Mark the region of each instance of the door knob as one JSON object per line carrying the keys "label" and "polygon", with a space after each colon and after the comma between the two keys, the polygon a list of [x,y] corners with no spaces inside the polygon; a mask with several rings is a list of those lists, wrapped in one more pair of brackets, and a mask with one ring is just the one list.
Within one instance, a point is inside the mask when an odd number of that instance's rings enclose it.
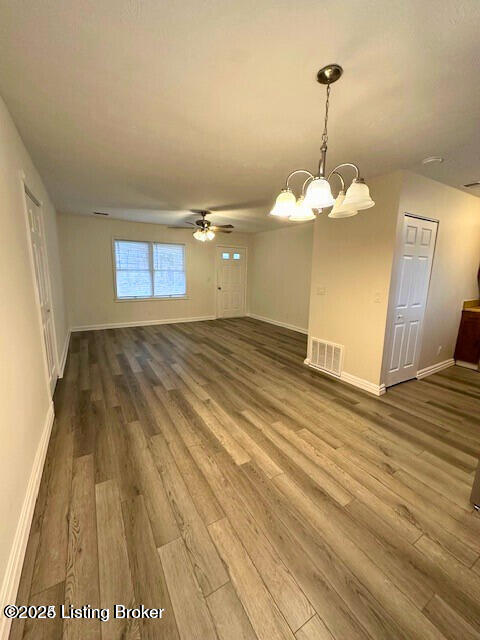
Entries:
{"label": "door knob", "polygon": [[221,287],[219,286],[216,288],[219,290],[221,290]]}

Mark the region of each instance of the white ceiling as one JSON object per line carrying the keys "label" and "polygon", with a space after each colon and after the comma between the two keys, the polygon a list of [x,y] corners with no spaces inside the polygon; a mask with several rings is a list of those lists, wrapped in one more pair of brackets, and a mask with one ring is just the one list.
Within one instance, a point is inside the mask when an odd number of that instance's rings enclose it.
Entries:
{"label": "white ceiling", "polygon": [[[324,89],[314,81],[317,68],[334,61],[344,66],[344,76],[332,89],[328,164],[356,160],[367,177],[406,167],[455,186],[480,179],[479,0],[471,0],[257,0],[185,0],[176,3],[151,0],[0,0],[0,90],[59,211],[78,213],[105,211],[135,219],[169,223],[186,220],[188,208],[215,207],[224,210],[211,218],[218,223],[233,222],[238,230],[257,231],[283,224],[266,215],[288,171],[299,167],[316,168],[323,118]],[[420,160],[429,155],[445,156],[444,164],[423,167]]]}

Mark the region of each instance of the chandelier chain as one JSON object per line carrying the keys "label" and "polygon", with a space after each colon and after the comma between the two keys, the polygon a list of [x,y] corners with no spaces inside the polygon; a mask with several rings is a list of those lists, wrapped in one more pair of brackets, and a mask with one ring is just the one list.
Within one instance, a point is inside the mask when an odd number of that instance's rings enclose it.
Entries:
{"label": "chandelier chain", "polygon": [[330,84],[327,85],[326,94],[325,113],[324,126],[324,130],[322,136],[322,146],[326,146],[328,139],[327,125],[328,125],[329,104],[330,92],[331,88]]}

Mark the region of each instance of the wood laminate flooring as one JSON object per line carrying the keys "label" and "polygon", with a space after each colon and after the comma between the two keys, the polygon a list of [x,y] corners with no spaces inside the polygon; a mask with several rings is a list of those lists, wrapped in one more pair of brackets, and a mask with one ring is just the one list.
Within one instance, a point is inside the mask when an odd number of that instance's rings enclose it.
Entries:
{"label": "wood laminate flooring", "polygon": [[55,392],[56,415],[22,573],[17,604],[60,604],[111,608],[114,603],[165,609],[161,620],[18,620],[13,623],[10,639],[28,638],[234,640],[480,639],[480,520],[468,500],[480,448],[480,375],[454,366],[428,378],[401,384],[379,399],[305,368],[306,336],[247,318],[192,323],[73,333],[66,371]]}

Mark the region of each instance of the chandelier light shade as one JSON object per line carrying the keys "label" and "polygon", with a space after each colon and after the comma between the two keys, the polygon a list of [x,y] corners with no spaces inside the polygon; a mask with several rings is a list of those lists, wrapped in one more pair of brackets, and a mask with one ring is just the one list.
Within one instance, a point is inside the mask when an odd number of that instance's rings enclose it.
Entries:
{"label": "chandelier light shade", "polygon": [[[330,64],[319,70],[317,74],[317,79],[319,83],[326,86],[325,116],[318,170],[316,174],[304,169],[299,169],[292,172],[287,176],[285,186],[277,197],[275,204],[269,214],[283,218],[287,218],[291,221],[302,221],[311,220],[325,208],[333,207],[328,216],[333,219],[351,217],[357,214],[359,210],[367,209],[375,205],[370,195],[369,190],[356,164],[349,162],[339,164],[326,175],[326,165],[328,134],[328,120],[331,85],[343,75],[343,68],[337,64]],[[290,183],[293,177],[301,174],[308,176],[304,182],[301,194],[297,202],[295,195],[290,187]],[[345,181],[339,169],[349,168],[354,170],[355,174],[353,181],[345,193]],[[336,199],[332,195],[330,180],[334,174],[341,182],[341,188]]]}
{"label": "chandelier light shade", "polygon": [[315,219],[315,215],[311,208],[307,205],[303,196],[300,196],[296,204],[295,210],[289,217],[289,221],[298,221],[298,222],[310,220]]}
{"label": "chandelier light shade", "polygon": [[329,218],[344,218],[351,217],[357,214],[359,212],[354,209],[349,209],[344,206],[345,197],[345,193],[342,189],[336,198],[335,203],[332,209],[328,215]]}
{"label": "chandelier light shade", "polygon": [[354,180],[348,189],[345,197],[344,206],[348,208],[354,208],[358,210],[362,210],[370,208],[374,206],[375,202],[371,199],[368,187],[363,180],[355,179]]}
{"label": "chandelier light shade", "polygon": [[296,204],[296,199],[294,193],[288,188],[281,191],[277,197],[275,204],[273,208],[270,212],[270,215],[285,218],[287,218],[295,212]]}
{"label": "chandelier light shade", "polygon": [[306,192],[305,201],[306,205],[312,208],[319,209],[328,208],[334,204],[334,200],[328,180],[323,177],[315,177],[308,186]]}

